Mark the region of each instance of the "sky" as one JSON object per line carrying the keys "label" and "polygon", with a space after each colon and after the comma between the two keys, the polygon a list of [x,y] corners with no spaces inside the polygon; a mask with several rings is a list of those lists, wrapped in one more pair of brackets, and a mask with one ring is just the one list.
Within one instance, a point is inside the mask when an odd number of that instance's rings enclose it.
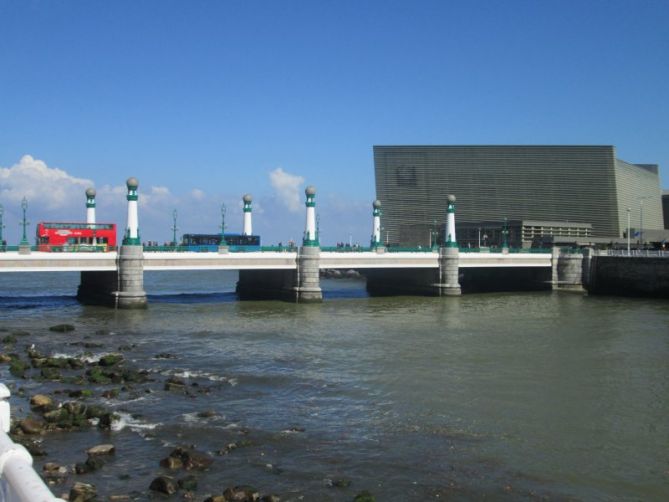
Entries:
{"label": "sky", "polygon": [[93,185],[97,191],[97,221],[119,223],[120,234],[126,223],[125,179],[134,175],[139,181],[141,239],[162,242],[172,239],[173,212],[176,208],[178,233],[219,232],[224,203],[226,232],[242,231],[242,195],[253,194],[254,230],[267,244],[301,239],[305,223],[304,188],[314,184],[322,243],[370,241],[374,197],[373,144],[582,144],[615,145],[617,156],[632,163],[659,163],[663,188],[669,188],[669,1],[641,0],[374,1],[370,0],[192,1],[0,0],[0,203],[3,207],[3,237],[12,245],[20,240],[21,199],[27,198],[30,236],[37,221],[85,221],[85,188]]}

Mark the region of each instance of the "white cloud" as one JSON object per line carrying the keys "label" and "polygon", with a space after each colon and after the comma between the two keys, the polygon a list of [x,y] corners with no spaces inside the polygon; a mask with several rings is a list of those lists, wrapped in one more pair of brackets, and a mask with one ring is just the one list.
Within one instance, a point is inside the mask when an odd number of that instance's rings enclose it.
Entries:
{"label": "white cloud", "polygon": [[198,201],[202,201],[206,196],[205,192],[203,190],[196,188],[195,188],[191,190],[190,195],[194,200]]}
{"label": "white cloud", "polygon": [[271,185],[274,189],[277,197],[291,212],[296,212],[300,210],[300,195],[299,190],[305,179],[301,176],[285,172],[280,166],[269,173],[270,181]]}
{"label": "white cloud", "polygon": [[44,161],[36,159],[29,155],[24,155],[18,163],[8,168],[0,168],[0,198],[4,201],[11,203],[20,203],[24,196],[31,204],[35,204],[48,210],[55,210],[67,208],[82,207],[85,201],[85,189],[94,185],[91,180],[73,177],[61,169],[48,167]]}

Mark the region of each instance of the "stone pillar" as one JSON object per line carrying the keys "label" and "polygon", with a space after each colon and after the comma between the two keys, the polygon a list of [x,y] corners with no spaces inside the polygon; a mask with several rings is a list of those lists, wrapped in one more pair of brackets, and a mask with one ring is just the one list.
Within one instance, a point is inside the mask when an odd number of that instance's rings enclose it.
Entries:
{"label": "stone pillar", "polygon": [[558,264],[560,253],[560,249],[557,247],[553,247],[551,251],[551,286],[553,290],[558,289]]}
{"label": "stone pillar", "polygon": [[295,300],[299,302],[315,302],[322,301],[322,291],[320,287],[320,246],[318,233],[316,227],[315,199],[316,189],[312,186],[308,186],[305,191],[306,199],[306,221],[303,245],[299,250],[297,256],[297,265],[294,290],[295,294]]}
{"label": "stone pillar", "polygon": [[373,229],[371,243],[371,247],[378,252],[384,252],[385,248],[381,240],[381,203],[378,199],[373,202]]}
{"label": "stone pillar", "polygon": [[318,302],[322,301],[322,291],[320,287],[320,270],[319,266],[320,260],[320,247],[316,246],[302,246],[298,252],[297,258],[296,285],[294,288],[296,302]]}
{"label": "stone pillar", "polygon": [[455,207],[456,197],[453,195],[448,195],[447,216],[445,240],[444,247],[439,248],[439,261],[438,282],[435,286],[439,296],[456,296],[461,294],[461,288],[459,282],[459,249],[456,238],[455,219]]}
{"label": "stone pillar", "polygon": [[451,247],[458,248],[456,236],[455,219],[455,207],[456,197],[453,195],[448,195],[447,216],[446,230],[445,237],[445,247]]}
{"label": "stone pillar", "polygon": [[243,197],[243,215],[244,213],[243,230],[242,235],[252,235],[252,198],[251,194],[245,194]]}
{"label": "stone pillar", "polygon": [[[96,192],[93,187],[86,189],[85,193],[86,195],[86,223],[93,226],[93,230],[96,223],[96,201],[95,203]],[[93,238],[92,243],[93,245],[97,244],[95,236],[95,232],[93,232]]]}
{"label": "stone pillar", "polygon": [[461,288],[459,282],[459,248],[450,246],[452,247],[441,247],[439,251],[439,282],[435,285],[438,296],[456,296],[461,295]]}
{"label": "stone pillar", "polygon": [[583,249],[582,276],[582,284],[583,288],[587,290],[593,281],[593,276],[592,272],[593,266],[593,257],[596,253],[595,249],[589,247]]}
{"label": "stone pillar", "polygon": [[556,268],[554,264],[554,269],[553,278],[557,272],[557,281],[553,283],[553,289],[576,291],[583,291],[583,284],[582,280],[583,274],[583,255],[579,252],[574,253],[562,252],[558,255]]}
{"label": "stone pillar", "polygon": [[143,247],[140,240],[138,225],[138,196],[137,192],[138,182],[136,178],[132,177],[127,180],[128,225],[123,243],[118,254],[119,289],[116,293],[116,307],[126,309],[145,308],[147,304],[146,294],[143,288]]}
{"label": "stone pillar", "polygon": [[118,261],[119,275],[119,291],[116,292],[116,307],[123,309],[130,309],[145,308],[147,304],[146,294],[143,287],[143,247],[140,245],[124,245],[120,249]]}

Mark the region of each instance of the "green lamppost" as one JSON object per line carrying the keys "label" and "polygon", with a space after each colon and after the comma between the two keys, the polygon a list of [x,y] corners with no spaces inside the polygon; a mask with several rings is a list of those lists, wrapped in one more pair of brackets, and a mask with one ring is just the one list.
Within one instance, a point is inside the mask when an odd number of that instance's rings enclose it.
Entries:
{"label": "green lamppost", "polygon": [[503,249],[507,249],[509,248],[508,239],[509,232],[508,225],[508,221],[506,217],[505,216],[502,231],[502,235],[503,239],[502,246]]}
{"label": "green lamppost", "polygon": [[1,203],[0,206],[0,250],[4,251],[5,249],[4,241],[3,236],[3,230],[5,226],[3,223],[4,209],[4,208]]}
{"label": "green lamppost", "polygon": [[26,230],[29,223],[26,218],[26,214],[28,203],[25,197],[22,199],[21,206],[23,215],[21,224],[23,229],[20,245],[30,245],[27,239],[27,235]]}
{"label": "green lamppost", "polygon": [[29,223],[26,218],[26,214],[28,203],[26,197],[24,197],[21,202],[22,214],[23,214],[22,221],[18,224],[22,225],[22,238],[19,244],[19,254],[30,254],[30,245],[27,238],[27,234],[26,230]]}
{"label": "green lamppost", "polygon": [[173,239],[172,244],[175,248],[177,245],[177,240],[176,233],[178,229],[177,226],[177,216],[178,214],[176,209],[174,209],[172,214],[173,220],[173,225],[171,229],[173,232]]}
{"label": "green lamppost", "polygon": [[221,208],[221,224],[220,226],[221,230],[221,234],[220,245],[223,246],[227,246],[227,243],[225,237],[225,223],[226,207],[224,203],[222,203]]}

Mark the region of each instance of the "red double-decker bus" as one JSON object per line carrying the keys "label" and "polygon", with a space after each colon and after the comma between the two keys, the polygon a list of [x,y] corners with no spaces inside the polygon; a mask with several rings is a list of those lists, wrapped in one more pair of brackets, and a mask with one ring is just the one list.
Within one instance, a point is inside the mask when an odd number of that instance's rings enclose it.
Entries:
{"label": "red double-decker bus", "polygon": [[85,223],[51,222],[41,222],[37,224],[36,233],[37,243],[39,251],[109,251],[116,249],[116,224],[110,223],[97,223],[93,224]]}

